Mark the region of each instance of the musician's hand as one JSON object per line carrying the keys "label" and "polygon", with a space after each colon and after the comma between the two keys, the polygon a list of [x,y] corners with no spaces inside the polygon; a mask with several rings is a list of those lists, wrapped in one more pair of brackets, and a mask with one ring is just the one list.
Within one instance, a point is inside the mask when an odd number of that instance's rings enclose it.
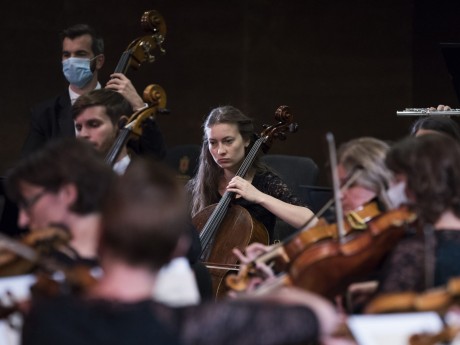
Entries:
{"label": "musician's hand", "polygon": [[[242,253],[238,248],[234,248],[232,252],[236,256],[237,256],[242,265],[240,271],[243,271],[247,268],[244,266],[250,265],[256,258],[262,254],[270,251],[272,247],[264,245],[260,243],[252,243],[245,249],[245,253]],[[269,266],[262,262],[255,262],[254,268],[259,272],[258,276],[264,279],[270,278],[274,277],[274,272]],[[259,284],[262,281],[258,281]]]}
{"label": "musician's hand", "polygon": [[236,175],[230,182],[227,187],[227,191],[236,193],[239,196],[250,202],[258,204],[262,202],[263,197],[265,194],[261,192],[256,188],[249,182],[242,178]]}
{"label": "musician's hand", "polygon": [[[107,82],[106,87],[120,93],[131,105],[134,111],[143,107],[144,106],[144,102],[137,92],[130,80],[122,73],[114,73],[110,75],[111,79]],[[124,114],[127,115],[132,115],[130,114]]]}
{"label": "musician's hand", "polygon": [[270,251],[271,250],[271,246],[267,246],[263,244],[255,242],[246,247],[244,255],[238,248],[233,248],[233,253],[238,257],[239,261],[243,264],[247,264],[249,263],[262,254]]}
{"label": "musician's hand", "polygon": [[447,105],[443,105],[441,104],[436,107],[430,107],[429,110],[432,111],[447,111],[451,110],[451,107]]}

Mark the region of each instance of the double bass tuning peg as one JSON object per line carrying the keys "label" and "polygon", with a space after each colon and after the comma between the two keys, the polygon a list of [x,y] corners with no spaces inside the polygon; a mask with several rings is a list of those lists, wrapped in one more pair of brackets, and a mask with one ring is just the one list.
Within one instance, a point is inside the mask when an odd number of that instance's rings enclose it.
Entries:
{"label": "double bass tuning peg", "polygon": [[290,124],[288,128],[289,128],[289,132],[292,133],[298,132],[297,131],[299,126],[298,125],[298,124],[293,122],[293,123]]}

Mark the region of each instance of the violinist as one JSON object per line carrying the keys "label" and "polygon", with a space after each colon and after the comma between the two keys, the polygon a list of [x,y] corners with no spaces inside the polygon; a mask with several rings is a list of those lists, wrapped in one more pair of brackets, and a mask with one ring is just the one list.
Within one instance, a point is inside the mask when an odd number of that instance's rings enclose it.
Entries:
{"label": "violinist", "polygon": [[168,262],[173,255],[186,249],[186,239],[183,235],[187,227],[187,208],[182,187],[171,171],[158,163],[136,160],[128,169],[111,192],[109,200],[103,212],[103,229],[99,246],[101,262],[105,275],[82,296],[67,296],[35,301],[23,329],[23,344],[94,344],[99,343],[122,344],[213,344],[266,345],[316,343],[319,337],[332,332],[338,320],[331,305],[322,299],[311,294],[293,289],[286,289],[265,297],[248,297],[242,300],[211,303],[177,309],[168,307],[150,300],[149,294],[156,281],[159,268]]}
{"label": "violinist", "polygon": [[[69,83],[68,89],[62,94],[44,101],[32,108],[29,133],[24,143],[21,155],[25,156],[44,145],[48,140],[64,137],[75,137],[75,129],[70,110],[71,105],[81,96],[92,90],[101,88],[98,78],[99,73],[105,62],[103,39],[93,28],[86,24],[76,24],[63,30],[60,35],[62,46],[62,69],[64,76]],[[163,158],[165,154],[165,146],[155,121],[149,119],[143,123],[143,133],[138,141],[131,140],[129,144],[136,153],[151,155],[155,157]],[[129,114],[140,108],[144,107],[144,102],[128,78],[120,73],[114,73],[105,87],[119,93],[128,101],[131,107]]]}
{"label": "violinist", "polygon": [[451,137],[440,133],[433,133],[406,139],[396,144],[390,151],[386,160],[388,166],[394,173],[397,179],[405,185],[405,192],[410,203],[423,225],[422,230],[418,236],[406,239],[398,244],[386,264],[386,268],[379,288],[381,292],[418,291],[423,291],[428,288],[446,284],[450,277],[460,276],[459,256],[460,245],[460,147],[458,142]]}
{"label": "violinist", "polygon": [[383,211],[390,209],[396,206],[388,194],[388,190],[393,184],[393,176],[391,172],[385,165],[385,158],[390,146],[379,139],[368,137],[362,137],[350,141],[340,145],[337,155],[338,162],[337,167],[340,183],[342,186],[355,171],[360,170],[360,174],[356,181],[352,185],[341,192],[341,199],[344,212],[352,211],[365,204],[376,199]]}
{"label": "violinist", "polygon": [[91,266],[97,265],[97,241],[100,234],[101,208],[115,180],[115,174],[88,143],[69,138],[64,140],[48,143],[44,148],[24,158],[8,173],[6,181],[6,190],[11,199],[17,202],[19,209],[18,226],[27,227],[33,232],[52,226],[62,227],[70,233],[71,237],[69,247],[60,252],[59,258],[70,265],[77,263],[82,263]]}
{"label": "violinist", "polygon": [[295,228],[299,227],[312,217],[313,213],[303,205],[300,199],[292,194],[285,183],[265,166],[257,158],[249,171],[244,178],[235,176],[251,146],[253,142],[254,128],[252,120],[237,109],[232,106],[222,106],[212,110],[203,125],[204,135],[197,174],[187,185],[191,195],[191,212],[193,217],[206,207],[217,202],[226,191],[237,193],[234,203],[243,207],[248,210],[252,217],[261,222],[267,230],[272,242],[276,216]]}

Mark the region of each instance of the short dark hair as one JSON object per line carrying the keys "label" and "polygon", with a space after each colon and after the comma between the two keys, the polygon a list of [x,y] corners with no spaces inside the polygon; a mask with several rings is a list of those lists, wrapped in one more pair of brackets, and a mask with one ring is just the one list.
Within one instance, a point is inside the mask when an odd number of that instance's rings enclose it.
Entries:
{"label": "short dark hair", "polygon": [[124,115],[129,117],[133,112],[131,105],[120,93],[109,89],[102,88],[102,89],[93,90],[79,97],[72,106],[71,111],[73,119],[76,119],[85,109],[96,106],[104,106],[106,110],[106,114],[110,117],[111,121],[114,125],[117,125],[120,117]]}
{"label": "short dark hair", "polygon": [[93,51],[94,55],[104,54],[104,42],[102,38],[96,31],[96,30],[87,24],[75,24],[63,30],[60,34],[61,43],[65,38],[73,39],[82,36],[86,34],[90,35],[92,39],[92,45],[91,47]]}
{"label": "short dark hair", "polygon": [[107,252],[114,256],[118,257],[133,265],[141,265],[156,270],[170,261],[180,237],[186,234],[188,224],[187,209],[183,187],[176,178],[172,170],[161,163],[138,158],[131,163],[126,172],[119,180],[112,192],[103,213],[103,224],[100,245],[101,253]]}
{"label": "short dark hair", "polygon": [[460,144],[450,136],[440,133],[434,133],[415,137],[409,137],[395,144],[390,150],[386,158],[386,165],[397,174],[401,173],[407,176],[407,188],[415,197],[415,207],[422,219],[431,223],[436,222],[445,210],[451,209],[457,217],[460,217]]}
{"label": "short dark hair", "polygon": [[412,136],[416,135],[417,131],[421,129],[430,130],[443,133],[449,135],[460,143],[460,126],[454,120],[447,116],[425,116],[418,119],[411,125],[410,132]]}
{"label": "short dark hair", "polygon": [[52,192],[56,192],[63,186],[70,183],[75,184],[78,192],[77,199],[69,210],[79,214],[87,214],[101,211],[109,190],[111,189],[116,177],[115,173],[103,160],[99,153],[89,143],[73,138],[66,138],[50,141],[41,149],[29,155],[23,159],[7,173],[5,185],[8,196],[14,201],[19,202],[23,200],[20,191],[20,183],[24,182],[43,187]]}

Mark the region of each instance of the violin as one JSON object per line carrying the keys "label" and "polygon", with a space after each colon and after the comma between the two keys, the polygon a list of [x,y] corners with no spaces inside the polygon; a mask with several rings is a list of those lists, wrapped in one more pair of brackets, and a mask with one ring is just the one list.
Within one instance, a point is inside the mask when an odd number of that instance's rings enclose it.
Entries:
{"label": "violin", "polygon": [[451,278],[445,287],[432,289],[426,291],[422,293],[411,292],[389,293],[381,294],[379,295],[369,302],[365,309],[365,313],[373,314],[377,313],[400,312],[423,311],[436,311],[442,314],[453,304],[457,302],[460,296],[460,278]]}
{"label": "violin", "polygon": [[344,241],[334,239],[318,243],[308,248],[299,255],[290,265],[288,273],[294,285],[315,292],[331,299],[345,291],[349,284],[364,277],[373,271],[383,260],[387,254],[393,247],[407,232],[407,228],[415,221],[416,217],[414,213],[404,207],[399,209],[389,211],[378,216],[367,223],[368,228],[364,231],[346,236]]}
{"label": "violin", "polygon": [[113,166],[123,147],[131,135],[135,135],[140,136],[142,133],[142,125],[144,121],[150,118],[155,118],[156,114],[160,112],[165,112],[164,110],[166,106],[166,94],[163,88],[159,85],[155,84],[151,84],[146,87],[143,93],[143,98],[146,103],[147,101],[147,106],[135,112],[131,115],[129,119],[125,120],[115,141],[105,157],[105,162],[111,166]]}
{"label": "violin", "polygon": [[[0,277],[7,277],[28,274],[35,270],[35,281],[30,288],[32,295],[47,296],[55,296],[59,294],[76,293],[81,293],[96,283],[100,273],[97,269],[82,265],[69,266],[59,261],[54,254],[64,247],[68,246],[71,237],[67,230],[57,227],[52,227],[28,233],[22,240],[15,240],[4,234],[0,234],[0,273]],[[5,319],[15,312],[24,313],[28,308],[29,300],[16,301],[13,294],[8,293],[9,301],[8,305],[0,304],[0,319]]]}
{"label": "violin", "polygon": [[[256,242],[269,244],[269,236],[264,226],[253,218],[246,209],[238,205],[230,205],[235,195],[231,192],[225,192],[218,204],[208,206],[197,214],[191,221],[200,233],[199,237],[202,245],[201,260],[207,264],[210,270],[215,294],[220,297],[224,294],[225,288],[223,282],[224,277],[228,272],[228,265],[233,268],[237,263],[237,258],[232,252],[233,248],[243,249],[251,243]],[[251,167],[260,150],[266,152],[275,139],[286,139],[286,131],[293,132],[297,131],[297,124],[293,122],[293,117],[287,106],[280,106],[275,113],[275,119],[277,123],[271,126],[266,126],[259,137],[252,146],[237,172],[236,176],[244,177]]]}
{"label": "violin", "polygon": [[[291,263],[305,250],[314,244],[325,240],[338,238],[337,223],[329,224],[321,218],[314,227],[302,230],[293,234],[281,242],[273,246],[269,252],[260,255],[239,271],[237,275],[228,275],[226,279],[226,283],[229,288],[235,291],[241,291],[245,290],[251,274],[256,274],[256,267],[262,263],[273,267],[276,273],[286,271]],[[356,231],[364,231],[367,227],[367,223],[381,213],[376,202],[371,202],[345,214],[344,222],[347,235]]]}
{"label": "violin", "polygon": [[[460,277],[450,278],[446,286],[438,288],[430,289],[421,293],[411,292],[389,293],[381,294],[374,298],[365,308],[364,312],[370,314],[381,313],[404,312],[411,312],[434,311],[438,313],[444,318],[451,306],[458,304],[460,295]],[[445,342],[450,343],[460,332],[460,325],[447,325],[439,332],[434,334],[426,333],[414,334],[409,339],[409,345],[433,345]]]}
{"label": "violin", "polygon": [[55,227],[52,227],[30,232],[19,241],[13,239],[4,234],[0,234],[0,246],[3,250],[0,253],[0,277],[19,275],[30,273],[37,265],[45,266],[52,270],[53,263],[45,258],[58,248],[62,246],[66,246],[70,240],[70,236],[69,232],[61,228]]}

